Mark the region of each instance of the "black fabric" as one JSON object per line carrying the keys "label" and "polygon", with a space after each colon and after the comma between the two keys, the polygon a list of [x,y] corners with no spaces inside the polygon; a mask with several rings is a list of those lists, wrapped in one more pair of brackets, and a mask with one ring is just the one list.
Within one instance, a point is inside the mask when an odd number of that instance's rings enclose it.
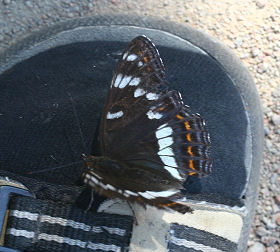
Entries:
{"label": "black fabric", "polygon": [[69,206],[62,205],[49,201],[45,201],[24,197],[14,197],[10,202],[8,222],[6,230],[5,242],[5,246],[28,251],[127,251],[130,240],[133,221],[134,217],[100,213],[94,214]]}
{"label": "black fabric", "polygon": [[[107,42],[96,42],[78,43],[55,48],[39,54],[15,66],[0,76],[1,89],[5,96],[1,96],[0,102],[2,126],[0,132],[1,142],[0,161],[2,165],[1,169],[53,183],[68,185],[73,185],[81,173],[83,165],[81,158],[82,153],[90,153],[91,146],[107,92],[112,74],[120,53],[127,44],[115,41]],[[210,156],[214,159],[212,175],[186,184],[187,190],[197,193],[201,192],[206,193],[212,192],[219,193],[230,198],[239,198],[245,182],[246,174],[244,166],[245,142],[247,123],[242,102],[237,90],[231,80],[217,62],[205,54],[197,53],[192,50],[180,50],[162,47],[158,47],[167,69],[167,76],[170,81],[170,88],[179,89],[186,104],[190,105],[194,112],[198,112],[204,117],[211,136],[212,147]]]}
{"label": "black fabric", "polygon": [[[237,250],[237,244],[227,239],[211,233],[198,229],[173,223],[172,223],[170,228],[170,232],[171,238],[168,244],[168,248],[172,251],[189,251],[187,252],[194,251],[206,251],[212,249],[216,249],[220,251],[225,251],[225,252],[229,251],[233,252]],[[197,244],[194,248],[190,247],[186,247],[191,244],[193,242]],[[180,242],[186,246],[179,245]],[[190,242],[190,244],[187,243]]]}

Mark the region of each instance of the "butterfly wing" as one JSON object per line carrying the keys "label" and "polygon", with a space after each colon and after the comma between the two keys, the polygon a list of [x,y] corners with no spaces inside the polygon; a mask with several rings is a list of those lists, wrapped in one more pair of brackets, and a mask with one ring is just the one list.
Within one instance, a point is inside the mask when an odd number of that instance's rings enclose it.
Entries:
{"label": "butterfly wing", "polygon": [[171,174],[173,178],[180,180],[184,180],[187,175],[192,175],[197,174],[202,176],[209,173],[211,169],[211,161],[209,157],[208,150],[210,142],[208,134],[204,127],[203,119],[197,114],[191,114],[188,107],[184,105],[179,92],[167,90],[167,82],[165,78],[165,70],[158,52],[152,42],[143,35],[132,40],[124,52],[118,64],[114,74],[104,111],[100,131],[100,139],[102,154],[116,160],[124,161],[129,164],[144,166]]}
{"label": "butterfly wing", "polygon": [[117,140],[125,141],[128,139],[121,136],[126,130],[132,122],[137,121],[138,117],[147,110],[163,90],[167,89],[165,82],[165,71],[160,57],[154,57],[158,54],[157,50],[148,38],[141,36],[132,40],[122,55],[121,59],[119,61],[112,79],[111,85],[104,110],[100,130],[100,136],[101,150],[105,156],[112,155],[114,156],[122,142],[118,142],[117,146],[112,144],[117,137]]}
{"label": "butterfly wing", "polygon": [[208,134],[204,127],[204,120],[197,114],[192,114],[188,106],[184,104],[178,91],[168,91],[164,67],[158,52],[152,42],[146,36],[141,36],[132,40],[122,55],[114,74],[101,121],[99,136],[100,147],[103,157],[85,157],[87,169],[84,174],[84,181],[101,193],[109,197],[119,197],[131,201],[136,200],[140,203],[154,205],[160,208],[170,208],[183,213],[191,210],[189,207],[174,202],[180,191],[184,180],[190,175],[197,175],[202,176],[208,174],[211,169],[211,162],[208,152],[210,142]]}

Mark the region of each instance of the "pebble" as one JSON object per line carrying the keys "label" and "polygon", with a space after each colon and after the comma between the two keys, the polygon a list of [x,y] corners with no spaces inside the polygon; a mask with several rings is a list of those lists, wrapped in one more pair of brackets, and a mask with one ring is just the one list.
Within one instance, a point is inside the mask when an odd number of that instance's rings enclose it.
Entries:
{"label": "pebble", "polygon": [[276,125],[280,125],[280,115],[276,114],[273,114],[271,119],[273,124]]}
{"label": "pebble", "polygon": [[253,48],[251,51],[252,56],[255,57],[259,56],[260,54],[260,52],[258,48]]}
{"label": "pebble", "polygon": [[266,1],[264,0],[260,0],[256,1],[256,3],[257,7],[262,8],[264,8],[266,4]]}
{"label": "pebble", "polygon": [[276,98],[280,97],[280,89],[276,89],[278,90],[274,90],[272,94],[273,97]]}
{"label": "pebble", "polygon": [[256,230],[256,234],[261,237],[265,236],[270,232],[266,230],[263,226],[259,226]]}
{"label": "pebble", "polygon": [[275,249],[272,247],[267,247],[266,250],[266,252],[275,252]]}
{"label": "pebble", "polygon": [[7,5],[11,3],[11,0],[3,0],[3,2],[6,6]]}
{"label": "pebble", "polygon": [[280,193],[279,195],[275,196],[275,202],[280,205]]}
{"label": "pebble", "polygon": [[264,242],[265,243],[267,247],[273,246],[277,241],[278,240],[274,237],[270,236],[269,237],[265,237]]}
{"label": "pebble", "polygon": [[277,173],[273,173],[273,174],[270,179],[271,184],[275,184],[276,181],[278,177],[278,174]]}
{"label": "pebble", "polygon": [[278,226],[280,226],[280,213],[279,213],[275,215],[275,221]]}
{"label": "pebble", "polygon": [[265,126],[264,127],[264,132],[265,136],[268,136],[270,132],[269,128]]}
{"label": "pebble", "polygon": [[265,252],[265,247],[262,243],[256,242],[246,251],[249,252]]}
{"label": "pebble", "polygon": [[272,142],[268,139],[265,140],[266,144],[266,147],[270,150],[273,146]]}
{"label": "pebble", "polygon": [[243,41],[241,37],[237,37],[234,42],[236,48],[240,47],[241,46]]}
{"label": "pebble", "polygon": [[26,1],[25,3],[28,7],[33,8],[33,3],[30,1]]}

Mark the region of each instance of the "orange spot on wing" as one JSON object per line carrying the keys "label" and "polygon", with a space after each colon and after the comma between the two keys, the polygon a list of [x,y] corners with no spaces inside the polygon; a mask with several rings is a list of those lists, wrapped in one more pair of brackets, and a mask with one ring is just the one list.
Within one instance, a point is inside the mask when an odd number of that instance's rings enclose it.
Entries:
{"label": "orange spot on wing", "polygon": [[143,58],[145,63],[149,62],[148,61],[148,59],[146,55],[144,58]]}
{"label": "orange spot on wing", "polygon": [[180,115],[178,114],[175,116],[179,119],[183,119],[184,118]]}
{"label": "orange spot on wing", "polygon": [[151,72],[151,68],[148,66],[147,68],[148,72]]}
{"label": "orange spot on wing", "polygon": [[191,156],[195,156],[194,155],[192,151],[192,147],[190,146],[188,146],[188,152]]}
{"label": "orange spot on wing", "polygon": [[191,128],[188,121],[185,121],[184,124],[185,124],[185,128],[188,130],[192,129]]}
{"label": "orange spot on wing", "polygon": [[187,140],[190,142],[192,142],[191,135],[189,132],[186,136]]}
{"label": "orange spot on wing", "polygon": [[175,202],[171,202],[173,203],[163,204],[159,204],[159,206],[164,207],[165,206],[169,207],[173,205],[174,205],[178,204]]}
{"label": "orange spot on wing", "polygon": [[189,172],[189,174],[190,176],[198,174],[195,172]]}
{"label": "orange spot on wing", "polygon": [[164,109],[164,107],[161,107],[157,110],[159,111],[163,111]]}
{"label": "orange spot on wing", "polygon": [[196,170],[193,163],[193,160],[189,160],[189,167],[194,170]]}

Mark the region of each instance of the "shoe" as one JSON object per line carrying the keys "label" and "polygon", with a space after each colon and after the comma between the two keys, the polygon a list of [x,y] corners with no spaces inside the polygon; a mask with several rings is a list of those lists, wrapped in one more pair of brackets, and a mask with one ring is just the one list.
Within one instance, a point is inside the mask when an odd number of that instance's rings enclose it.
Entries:
{"label": "shoe", "polygon": [[[0,130],[1,146],[0,160],[2,181],[7,187],[7,181],[24,185],[25,190],[33,192],[40,204],[35,201],[31,205],[54,206],[58,204],[61,208],[55,211],[54,217],[91,225],[69,215],[58,215],[58,211],[69,211],[69,205],[76,204],[77,208],[88,205],[91,195],[85,188],[77,183],[84,165],[81,159],[81,153],[89,153],[97,147],[92,145],[107,92],[112,77],[112,73],[124,48],[130,40],[139,35],[146,35],[156,44],[165,65],[168,79],[172,89],[180,91],[184,100],[195,112],[199,112],[204,119],[211,137],[211,157],[213,161],[212,173],[208,176],[200,179],[192,178],[186,181],[184,194],[180,201],[194,209],[193,213],[180,214],[149,207],[145,209],[137,204],[132,205],[139,225],[132,226],[133,219],[131,210],[124,201],[95,198],[95,212],[89,213],[91,217],[80,217],[88,220],[98,215],[101,219],[98,225],[107,227],[99,230],[102,247],[105,251],[117,250],[144,251],[230,251],[245,251],[256,202],[263,147],[263,120],[260,102],[255,85],[248,71],[236,56],[219,41],[193,28],[157,19],[115,15],[117,16],[99,16],[73,20],[43,29],[18,42],[0,55],[0,81],[3,95],[0,101],[2,126]],[[28,249],[32,248],[32,242],[26,232],[34,232],[27,229],[24,236],[10,230],[17,229],[10,223],[14,219],[23,221],[21,216],[16,214],[19,205],[27,205],[19,200],[13,210],[13,215],[9,216],[5,244],[15,249],[26,249],[23,244],[28,244]],[[108,227],[124,229],[126,242],[122,243],[120,238],[115,245],[107,236],[113,234]],[[45,252],[51,242],[51,252],[56,248],[55,236],[43,236]],[[20,223],[21,231],[31,220],[25,218],[26,224]],[[14,247],[15,240],[21,241]],[[68,250],[62,246],[59,251]],[[75,236],[72,240],[83,239]],[[93,245],[93,250],[101,248]],[[36,245],[37,251],[43,248]],[[78,211],[77,215],[82,216],[82,212]],[[31,208],[26,212],[33,213]]]}

